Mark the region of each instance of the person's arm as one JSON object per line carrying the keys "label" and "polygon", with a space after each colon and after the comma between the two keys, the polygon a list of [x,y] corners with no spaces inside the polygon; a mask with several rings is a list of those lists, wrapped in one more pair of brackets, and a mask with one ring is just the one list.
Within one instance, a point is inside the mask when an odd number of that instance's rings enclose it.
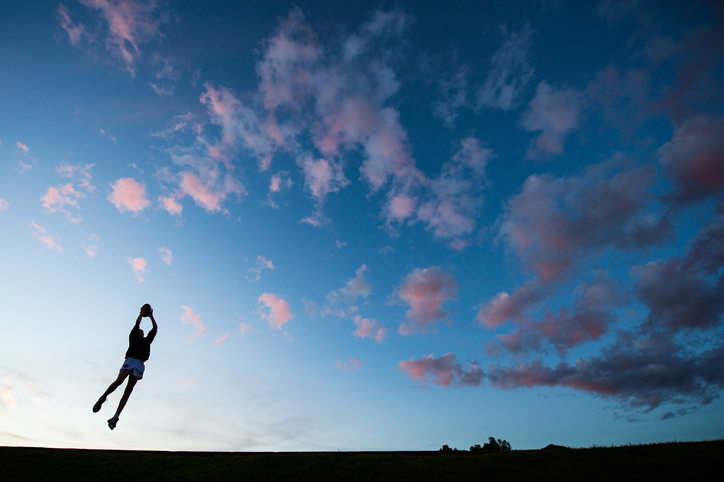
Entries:
{"label": "person's arm", "polygon": [[147,337],[151,340],[149,341],[152,342],[156,335],[158,326],[153,315],[153,309],[151,309],[150,312],[149,317],[153,325],[153,327],[151,331]]}
{"label": "person's arm", "polygon": [[153,309],[151,308],[148,316],[152,322],[153,326],[154,327],[152,328],[157,330],[157,324],[154,318],[153,313]]}

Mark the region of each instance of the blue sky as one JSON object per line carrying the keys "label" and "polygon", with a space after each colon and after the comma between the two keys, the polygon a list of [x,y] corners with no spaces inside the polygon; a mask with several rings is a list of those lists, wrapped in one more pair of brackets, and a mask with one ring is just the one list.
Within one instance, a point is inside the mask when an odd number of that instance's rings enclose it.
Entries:
{"label": "blue sky", "polygon": [[[0,326],[0,445],[181,450],[434,450],[445,444],[463,449],[493,436],[510,441],[514,448],[539,448],[550,443],[574,446],[710,439],[722,437],[724,274],[723,9],[710,2],[601,1],[459,2],[263,2],[142,2],[138,0],[81,0],[0,6],[0,270],[4,306]],[[99,415],[90,409],[121,367],[128,334],[142,303],[152,304],[159,327],[143,381],[138,384],[114,432],[105,423],[122,392],[117,391]]]}

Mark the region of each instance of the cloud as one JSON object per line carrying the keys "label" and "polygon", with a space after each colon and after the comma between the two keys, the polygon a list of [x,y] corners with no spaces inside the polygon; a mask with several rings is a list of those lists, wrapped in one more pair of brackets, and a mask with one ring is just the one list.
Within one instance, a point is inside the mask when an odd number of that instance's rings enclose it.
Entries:
{"label": "cloud", "polygon": [[209,83],[204,84],[205,92],[201,95],[200,100],[207,108],[211,121],[222,129],[220,143],[210,150],[212,157],[228,163],[238,147],[242,147],[258,159],[260,171],[264,171],[269,168],[274,150],[279,147],[286,147],[283,133],[269,136],[271,127],[266,125],[252,108],[243,104],[232,91],[223,87],[215,88]]}
{"label": "cloud", "polygon": [[661,146],[657,152],[661,165],[679,190],[678,196],[684,200],[696,200],[716,194],[724,189],[724,140],[721,134],[724,130],[724,119],[713,119],[703,116],[699,116],[683,122],[675,127],[672,140]]}
{"label": "cloud", "polygon": [[73,165],[63,162],[61,162],[55,169],[57,173],[63,177],[74,179],[80,179],[80,186],[86,189],[90,193],[95,193],[96,187],[90,184],[92,177],[89,170],[95,166],[95,164],[90,164],[80,165],[82,164]]}
{"label": "cloud", "polygon": [[356,271],[356,276],[348,281],[344,286],[328,294],[326,299],[331,303],[345,302],[350,304],[355,302],[355,301],[359,295],[366,299],[371,293],[370,287],[365,278],[364,274],[368,269],[366,264],[362,264]]}
{"label": "cloud", "polygon": [[177,66],[178,62],[173,58],[161,56],[158,52],[154,52],[152,62],[154,71],[153,76],[155,81],[149,84],[154,91],[159,97],[168,96],[173,96],[174,90],[180,79],[180,73]]}
{"label": "cloud", "polygon": [[7,200],[3,198],[0,198],[0,212],[7,211],[9,204]]}
{"label": "cloud", "polygon": [[636,295],[650,310],[649,319],[653,327],[663,329],[680,330],[686,328],[694,328],[705,329],[720,325],[724,312],[724,281],[712,282],[696,270],[676,260],[666,262],[657,261],[632,268],[631,273],[636,279],[635,283]]}
{"label": "cloud", "polygon": [[183,210],[183,206],[177,200],[174,196],[159,196],[158,200],[162,208],[170,214],[175,215],[180,215]]}
{"label": "cloud", "polygon": [[48,234],[46,229],[42,226],[38,225],[32,221],[29,225],[34,229],[33,236],[37,239],[48,249],[55,250],[59,252],[59,253],[63,251],[59,238],[54,235]]}
{"label": "cloud", "polygon": [[191,335],[196,336],[203,336],[207,334],[208,330],[201,320],[201,316],[194,312],[194,311],[191,307],[184,305],[179,306],[183,311],[183,312],[179,319],[185,324],[191,324],[196,331]]}
{"label": "cloud", "polygon": [[467,386],[479,386],[482,382],[484,374],[482,369],[476,366],[474,363],[465,368],[461,364],[454,353],[448,353],[435,359],[432,354],[424,356],[416,361],[412,357],[407,361],[403,361],[399,362],[398,366],[400,370],[413,380],[421,382],[426,385],[430,383],[447,388],[454,383],[458,386],[462,387]]}
{"label": "cloud", "polygon": [[113,190],[107,199],[115,205],[120,212],[129,211],[135,213],[139,212],[146,208],[150,204],[146,197],[146,190],[144,186],[136,181],[132,178],[121,178],[111,185]]}
{"label": "cloud", "polygon": [[357,328],[353,334],[355,336],[362,338],[369,338],[375,341],[379,344],[383,343],[387,333],[385,327],[381,326],[377,320],[363,318],[356,314],[353,320]]}
{"label": "cloud", "polygon": [[72,46],[78,46],[84,37],[89,37],[90,35],[82,23],[75,24],[70,17],[67,8],[63,4],[59,4],[56,17],[60,23],[61,27],[65,30],[68,35],[69,41]]}
{"label": "cloud", "polygon": [[539,279],[534,279],[517,288],[511,295],[505,292],[500,292],[490,301],[480,306],[476,320],[488,328],[493,329],[509,320],[517,323],[523,316],[526,310],[542,301],[551,291],[550,286]]}
{"label": "cloud", "polygon": [[180,174],[181,180],[179,185],[182,195],[189,195],[195,202],[199,206],[203,208],[210,213],[222,211],[221,204],[229,194],[233,194],[240,195],[244,194],[244,189],[236,180],[231,177],[227,176],[220,189],[217,189],[214,182],[203,181],[200,177],[190,171],[185,171]]}
{"label": "cloud", "polygon": [[271,176],[267,203],[273,208],[278,210],[279,206],[276,202],[272,200],[272,196],[276,195],[291,187],[293,184],[290,171],[281,171]]}
{"label": "cloud", "polygon": [[239,326],[239,333],[242,334],[250,334],[255,333],[255,332],[254,328],[250,325],[246,323],[240,321]]}
{"label": "cloud", "polygon": [[84,249],[86,253],[89,258],[94,258],[97,254],[97,245],[93,244],[89,246],[85,246]]}
{"label": "cloud", "polygon": [[[477,108],[484,107],[508,111],[517,105],[517,100],[533,76],[533,69],[528,62],[527,57],[528,53],[531,48],[533,32],[528,22],[519,33],[511,32],[507,41],[491,58],[492,67],[487,76],[483,85],[477,94]],[[506,28],[502,27],[502,32],[506,34]]]}
{"label": "cloud", "polygon": [[173,257],[172,252],[171,250],[165,247],[160,247],[159,250],[163,262],[170,266],[171,265],[173,261]]}
{"label": "cloud", "polygon": [[104,137],[105,137],[114,142],[118,142],[117,141],[116,137],[107,132],[103,129],[102,128],[99,130],[99,134]]}
{"label": "cloud", "polygon": [[664,261],[660,260],[631,268],[630,272],[634,278],[634,292],[638,299],[650,310],[647,321],[650,329],[671,331],[675,332],[694,329],[705,330],[720,326],[724,320],[724,277],[719,276],[724,262],[724,204],[709,225],[704,226],[692,241],[685,256]]}
{"label": "cloud", "polygon": [[94,243],[87,247],[84,241],[83,245],[84,243],[84,249],[86,253],[89,258],[93,258],[97,255],[97,251],[98,249],[95,243],[96,242],[100,241],[100,237],[95,234],[91,234],[89,237],[90,241]]}
{"label": "cloud", "polygon": [[[105,47],[115,61],[121,64],[121,67],[133,77],[136,72],[136,64],[143,54],[139,47],[160,36],[159,25],[167,20],[164,12],[159,12],[159,5],[154,1],[147,2],[132,0],[79,0],[83,5],[97,12],[104,23]],[[58,18],[63,28],[68,34],[71,45],[78,46],[85,32],[85,27],[81,24],[73,24],[66,8],[61,4],[58,11]],[[92,39],[102,36],[100,31],[97,36],[93,34]]]}
{"label": "cloud", "polygon": [[[255,278],[251,281],[258,281],[261,277],[261,273],[263,269],[270,270],[274,270],[275,268],[273,262],[258,254],[257,259],[256,267],[251,267],[248,271],[256,274]],[[251,280],[251,278],[247,278]]]}
{"label": "cloud", "polygon": [[19,142],[16,142],[16,147],[22,152],[27,155],[27,153],[28,155],[30,150],[26,145]]}
{"label": "cloud", "polygon": [[510,366],[488,365],[486,372],[490,384],[496,388],[511,389],[519,387],[554,386],[568,387],[608,398],[614,398],[626,406],[650,411],[663,404],[704,405],[710,403],[724,386],[724,378],[720,369],[724,359],[724,344],[696,353],[676,344],[666,336],[654,335],[638,337],[623,331],[614,344],[603,348],[601,355],[587,359],[579,359],[572,365],[566,362],[561,362],[553,368],[546,366],[541,360]]}
{"label": "cloud", "polygon": [[50,213],[61,212],[65,213],[69,221],[76,223],[82,221],[80,216],[74,218],[64,206],[71,206],[80,209],[77,200],[85,195],[76,191],[70,183],[65,185],[57,187],[49,187],[47,193],[40,199],[43,205]]}
{"label": "cloud", "polygon": [[481,192],[487,181],[485,172],[488,161],[496,156],[491,149],[482,147],[481,143],[476,138],[468,137],[461,141],[458,149],[450,160],[443,164],[440,175],[430,182],[430,199],[422,203],[418,210],[418,218],[427,223],[436,238],[441,238],[454,242],[471,233],[475,227],[475,219],[483,200]]}
{"label": "cloud", "polygon": [[131,266],[133,270],[139,284],[144,281],[143,273],[147,272],[146,271],[146,266],[147,262],[143,257],[132,258],[128,255],[127,260]]}
{"label": "cloud", "polygon": [[437,266],[424,269],[417,268],[407,275],[395,292],[396,296],[409,305],[411,309],[406,312],[406,321],[399,326],[399,334],[407,335],[427,330],[428,326],[445,319],[448,313],[441,308],[447,300],[457,300],[457,283],[451,275],[443,272]]}
{"label": "cloud", "polygon": [[650,190],[656,178],[656,171],[651,166],[622,170],[617,166],[622,163],[613,161],[587,167],[581,175],[557,178],[547,174],[527,177],[521,193],[510,198],[501,217],[500,238],[544,281],[561,279],[577,260],[588,254],[600,253],[602,249],[611,246],[627,252],[656,245],[669,237],[671,232],[670,220],[666,213],[660,214],[655,211],[656,205]]}
{"label": "cloud", "polygon": [[[621,305],[623,297],[617,290],[613,282],[599,275],[596,280],[578,286],[573,292],[576,297],[573,303],[574,310],[564,306],[556,313],[547,308],[541,320],[535,320],[530,316],[523,317],[519,315],[516,321],[521,327],[508,334],[500,334],[496,336],[502,348],[513,354],[526,356],[534,352],[545,351],[545,341],[552,345],[562,357],[572,348],[587,342],[598,340],[607,332],[615,319],[609,307]],[[488,344],[488,352],[498,353],[497,348]]]}
{"label": "cloud", "polygon": [[466,66],[461,66],[451,77],[444,77],[439,80],[439,84],[443,94],[443,99],[435,103],[433,111],[435,115],[441,118],[448,127],[453,127],[459,114],[458,112],[466,103],[468,85],[467,80],[468,70]]}
{"label": "cloud", "polygon": [[283,329],[281,327],[295,317],[291,309],[289,303],[272,293],[264,293],[258,298],[258,302],[264,306],[259,309],[268,308],[269,310],[268,314],[261,311],[259,313],[262,319],[266,319],[268,322],[270,327],[279,330]]}
{"label": "cloud", "polygon": [[[256,66],[260,79],[259,90],[269,123],[275,122],[277,110],[291,116],[289,132],[295,133],[310,132],[320,156],[306,151],[297,160],[305,175],[305,184],[316,202],[320,202],[326,194],[337,191],[348,184],[340,160],[346,151],[362,148],[365,157],[359,171],[374,193],[392,178],[390,200],[399,194],[406,194],[425,179],[415,167],[409,152],[406,132],[399,122],[399,111],[384,105],[398,89],[399,83],[389,62],[396,57],[386,50],[387,55],[365,55],[387,47],[392,48],[405,30],[408,19],[399,9],[388,12],[376,11],[368,22],[340,42],[341,52],[333,47],[326,49],[321,46],[315,33],[307,23],[301,10],[295,7],[281,23],[273,36],[264,42],[263,57]],[[326,224],[323,216],[318,211],[307,220],[316,226]]]}
{"label": "cloud", "polygon": [[223,335],[218,337],[217,337],[214,343],[214,346],[223,346],[227,340],[229,336],[229,334],[228,332]]}
{"label": "cloud", "polygon": [[28,146],[20,142],[16,142],[15,145],[19,152],[25,157],[31,161],[31,163],[26,163],[20,160],[17,161],[18,165],[17,171],[21,174],[23,174],[33,168],[35,163],[37,163],[37,159],[33,158],[30,154],[30,150]]}
{"label": "cloud", "polygon": [[348,363],[345,363],[338,359],[336,362],[336,367],[344,371],[359,370],[362,364],[358,361],[352,358],[350,358]]}
{"label": "cloud", "polygon": [[536,94],[529,104],[529,109],[522,115],[521,124],[527,130],[533,132],[537,131],[541,132],[537,139],[532,140],[527,152],[527,157],[531,159],[542,160],[552,156],[559,156],[563,154],[563,145],[568,134],[578,128],[581,114],[585,100],[582,93],[573,89],[556,89],[543,80],[538,86]]}
{"label": "cloud", "polygon": [[639,0],[603,0],[594,8],[593,13],[601,19],[606,21],[609,27],[611,27],[619,24],[635,10],[640,4]]}

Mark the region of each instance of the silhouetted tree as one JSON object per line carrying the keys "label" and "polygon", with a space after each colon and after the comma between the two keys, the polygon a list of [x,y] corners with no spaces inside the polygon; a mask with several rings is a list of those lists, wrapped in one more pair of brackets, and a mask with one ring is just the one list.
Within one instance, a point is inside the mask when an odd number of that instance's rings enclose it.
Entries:
{"label": "silhouetted tree", "polygon": [[470,447],[470,451],[473,452],[478,452],[483,450],[483,449],[479,444],[475,444],[475,445]]}
{"label": "silhouetted tree", "polygon": [[494,437],[489,437],[489,444],[488,444],[490,449],[496,451],[500,451],[501,449],[499,444]]}
{"label": "silhouetted tree", "polygon": [[439,449],[440,452],[444,452],[445,453],[449,452],[453,452],[453,448],[452,450],[447,444],[443,445],[441,449]]}
{"label": "silhouetted tree", "polygon": [[501,451],[510,451],[511,449],[511,444],[505,440],[498,439],[498,443]]}

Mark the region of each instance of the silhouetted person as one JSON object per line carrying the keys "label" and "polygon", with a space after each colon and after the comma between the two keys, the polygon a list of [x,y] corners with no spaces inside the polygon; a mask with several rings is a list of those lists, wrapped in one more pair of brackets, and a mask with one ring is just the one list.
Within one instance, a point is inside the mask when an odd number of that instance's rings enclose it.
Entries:
{"label": "silhouetted person", "polygon": [[[116,379],[99,399],[93,407],[93,412],[98,412],[110,393],[116,390],[128,376],[128,382],[115,414],[108,422],[109,429],[114,429],[136,383],[143,378],[145,367],[144,362],[150,357],[150,346],[157,334],[157,324],[153,316],[153,310],[148,303],[141,307],[140,313],[129,336],[129,347],[125,355],[126,359]],[[144,339],[144,331],[139,327],[143,317],[149,317],[154,326]]]}

